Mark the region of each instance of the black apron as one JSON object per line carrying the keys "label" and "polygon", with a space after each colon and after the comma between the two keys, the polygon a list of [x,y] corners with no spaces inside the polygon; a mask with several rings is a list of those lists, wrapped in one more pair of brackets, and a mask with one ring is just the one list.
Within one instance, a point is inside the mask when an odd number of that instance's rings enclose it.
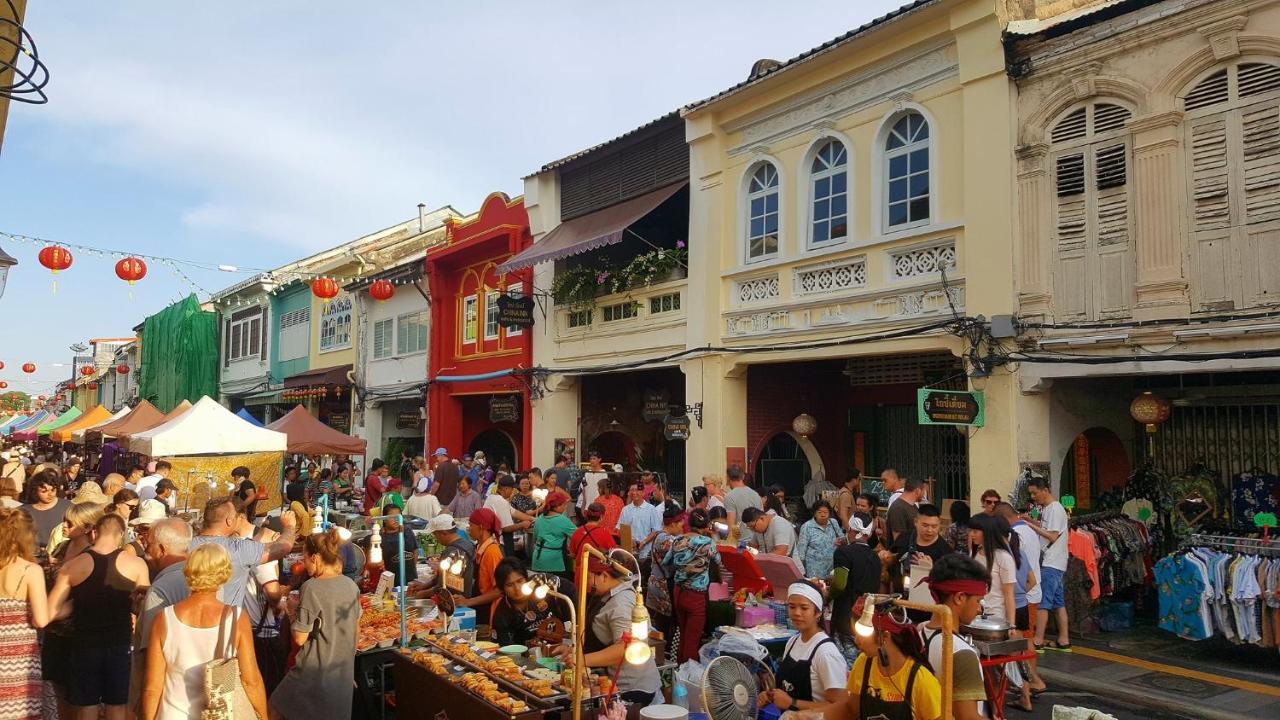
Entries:
{"label": "black apron", "polygon": [[829,636],[813,646],[806,660],[796,660],[789,654],[800,636],[796,636],[787,645],[784,658],[780,664],[776,677],[778,687],[788,694],[794,700],[801,700],[809,702],[815,702],[819,700],[813,696],[811,676],[811,667],[813,659],[821,646],[828,643],[834,644]]}
{"label": "black apron", "polygon": [[912,667],[906,687],[903,693],[904,700],[895,702],[887,701],[869,693],[869,684],[871,668],[875,660],[868,656],[868,662],[865,663],[859,702],[860,714],[859,720],[913,720],[913,711],[910,704],[915,677],[921,666],[918,662],[912,661]]}

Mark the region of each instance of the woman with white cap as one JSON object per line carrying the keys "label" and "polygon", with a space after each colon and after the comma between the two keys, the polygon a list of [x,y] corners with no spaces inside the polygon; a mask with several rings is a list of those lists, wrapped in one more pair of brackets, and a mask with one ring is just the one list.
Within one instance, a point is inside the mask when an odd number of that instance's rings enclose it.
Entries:
{"label": "woman with white cap", "polygon": [[820,629],[824,600],[822,592],[810,582],[801,581],[790,584],[787,591],[788,619],[799,634],[788,641],[776,677],[776,688],[760,693],[758,702],[761,707],[771,703],[780,710],[805,710],[843,702],[846,697],[845,687],[848,667],[838,648],[829,636]]}
{"label": "woman with white cap", "polygon": [[870,545],[875,533],[875,523],[871,516],[862,512],[855,512],[850,518],[848,524],[847,542],[834,550],[834,571],[832,583],[832,612],[831,625],[833,639],[850,668],[859,654],[853,631],[853,604],[867,593],[877,593],[880,589],[881,562],[876,552]]}

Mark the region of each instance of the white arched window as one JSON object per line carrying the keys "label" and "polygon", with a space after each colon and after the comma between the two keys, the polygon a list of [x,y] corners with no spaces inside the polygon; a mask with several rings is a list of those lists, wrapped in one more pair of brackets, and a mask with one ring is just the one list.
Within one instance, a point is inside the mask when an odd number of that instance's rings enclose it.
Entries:
{"label": "white arched window", "polygon": [[885,228],[890,231],[928,223],[930,219],[930,130],[927,120],[920,113],[912,111],[901,116],[892,126],[885,141],[885,155],[887,188],[885,211]]}
{"label": "white arched window", "polygon": [[747,190],[747,260],[751,261],[775,255],[778,251],[779,205],[779,178],[777,169],[770,162],[761,162],[749,178]]}
{"label": "white arched window", "polygon": [[848,234],[848,154],[845,145],[837,140],[829,140],[819,148],[814,157],[810,168],[812,197],[810,236],[810,244],[816,246],[844,240]]}

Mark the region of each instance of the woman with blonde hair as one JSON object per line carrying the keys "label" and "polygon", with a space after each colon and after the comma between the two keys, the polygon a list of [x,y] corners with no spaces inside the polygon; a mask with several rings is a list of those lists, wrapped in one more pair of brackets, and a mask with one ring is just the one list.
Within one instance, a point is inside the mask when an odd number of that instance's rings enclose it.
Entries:
{"label": "woman with blonde hair", "polygon": [[305,535],[303,564],[310,579],[301,586],[299,599],[287,603],[293,640],[299,648],[295,664],[272,694],[269,707],[272,719],[349,718],[352,704],[356,632],[360,614],[359,589],[353,581],[342,574],[341,539],[336,528],[324,532]]}
{"label": "woman with blonde hair", "polygon": [[43,703],[41,653],[36,631],[49,623],[50,615],[43,571],[34,561],[34,527],[29,515],[19,510],[0,509],[0,656],[6,660],[0,666],[0,687],[5,690],[0,696],[0,717],[22,720],[36,720],[41,717]]}
{"label": "woman with blonde hair", "polygon": [[707,502],[707,508],[708,512],[712,509],[718,507],[724,507],[724,483],[721,477],[714,474],[704,475],[702,479],[708,495]]}
{"label": "woman with blonde hair", "polygon": [[22,504],[18,499],[19,494],[16,480],[11,477],[0,478],[0,508],[7,509],[14,509],[18,507]]}
{"label": "woman with blonde hair", "polygon": [[106,512],[106,504],[90,503],[80,503],[72,505],[66,510],[62,524],[53,531],[50,538],[50,557],[61,563],[67,562],[92,544],[91,532],[98,521]]}
{"label": "woman with blonde hair", "polygon": [[239,670],[240,681],[254,713],[260,718],[267,718],[267,706],[263,682],[257,665],[249,620],[240,609],[227,606],[218,600],[217,593],[233,575],[230,556],[222,546],[210,543],[198,547],[188,556],[183,570],[191,595],[166,609],[154,621],[147,650],[146,673],[142,698],[142,717],[146,720],[186,720],[200,717],[205,708],[204,677],[203,668],[209,662],[234,656]]}

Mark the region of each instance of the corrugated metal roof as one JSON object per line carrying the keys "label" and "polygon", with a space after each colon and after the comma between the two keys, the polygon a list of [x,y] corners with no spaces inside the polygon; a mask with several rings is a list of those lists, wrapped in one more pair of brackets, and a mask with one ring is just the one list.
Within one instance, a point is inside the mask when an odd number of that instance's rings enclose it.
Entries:
{"label": "corrugated metal roof", "polygon": [[715,102],[797,65],[810,60],[831,50],[857,37],[924,7],[938,3],[943,0],[914,0],[878,18],[872,20],[825,43],[781,63],[776,67],[760,74],[700,101],[685,106],[681,113],[686,113]]}
{"label": "corrugated metal roof", "polygon": [[1103,0],[1093,5],[1079,7],[1048,18],[1011,21],[1007,26],[1006,33],[1011,36],[1030,36],[1040,34],[1068,23],[1074,29],[1105,20],[1115,15],[1113,8],[1124,12],[1154,3],[1160,0]]}
{"label": "corrugated metal roof", "polygon": [[527,175],[524,179],[558,168],[607,146],[625,139],[652,128],[659,124],[672,119],[679,118],[680,110],[674,110],[666,114],[618,136],[544,165],[538,170]]}

